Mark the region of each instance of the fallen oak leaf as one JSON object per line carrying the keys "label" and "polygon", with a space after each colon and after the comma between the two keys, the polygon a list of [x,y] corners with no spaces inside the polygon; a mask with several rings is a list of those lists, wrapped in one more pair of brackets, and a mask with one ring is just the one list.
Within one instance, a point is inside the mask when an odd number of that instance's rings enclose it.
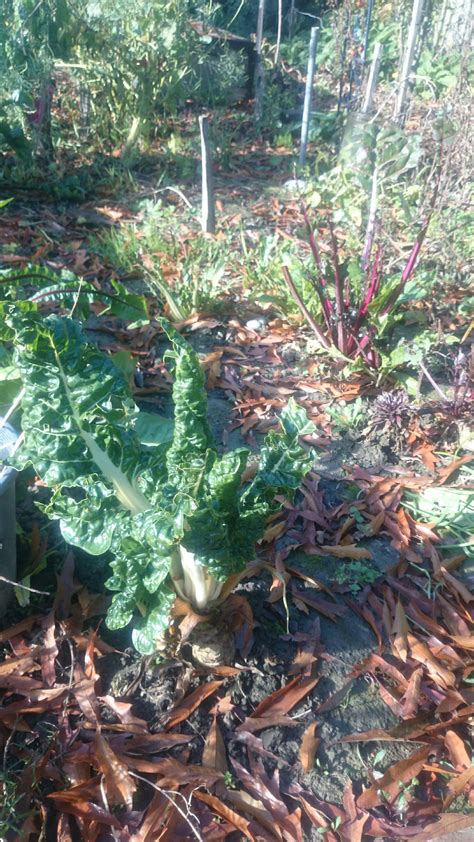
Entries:
{"label": "fallen oak leaf", "polygon": [[201,801],[209,806],[213,812],[230,823],[235,829],[239,831],[248,839],[252,842],[256,842],[256,838],[250,830],[250,822],[230,808],[214,795],[195,790],[192,796]]}
{"label": "fallen oak leaf", "polygon": [[58,650],[56,643],[54,611],[50,611],[48,615],[42,620],[41,625],[43,629],[43,645],[40,652],[41,668],[41,673],[44,683],[52,688],[56,681],[56,670],[55,666]]}
{"label": "fallen oak leaf", "polygon": [[456,813],[448,813],[441,813],[435,821],[425,826],[422,832],[410,837],[411,842],[430,842],[440,836],[442,836],[447,840],[448,834],[463,830],[474,826],[474,814],[467,815]]}
{"label": "fallen oak leaf", "polygon": [[116,817],[110,812],[103,807],[86,800],[80,793],[73,793],[72,790],[66,790],[50,793],[47,797],[55,801],[58,810],[66,812],[88,821],[94,821],[102,824],[106,824],[117,830],[121,830],[122,826]]}
{"label": "fallen oak leaf", "polygon": [[245,745],[253,752],[269,759],[276,763],[289,768],[290,764],[270,751],[265,748],[261,739],[255,736],[255,734],[247,731],[240,731],[234,733],[233,741],[241,743]]}
{"label": "fallen oak leaf", "polygon": [[[127,729],[124,734],[109,736],[109,742],[114,751],[121,752],[137,752],[154,754],[190,742],[196,738],[192,735],[168,733],[164,732],[155,734],[134,734],[130,737],[130,733]],[[103,724],[103,728],[109,728],[108,724]]]}
{"label": "fallen oak leaf", "polygon": [[408,686],[404,695],[400,701],[401,714],[404,719],[413,717],[417,713],[422,679],[423,675],[423,671],[421,667],[414,670],[408,682]]}
{"label": "fallen oak leaf", "polygon": [[447,689],[456,687],[456,679],[453,673],[449,670],[443,667],[433,655],[428,646],[422,641],[413,635],[409,633],[407,637],[411,657],[425,666],[428,673],[434,682]]}
{"label": "fallen oak leaf", "polygon": [[309,773],[314,767],[316,752],[321,742],[320,738],[316,736],[317,724],[315,721],[309,725],[304,732],[299,754],[299,758],[303,769],[305,773]]}
{"label": "fallen oak leaf", "polygon": [[395,763],[373,784],[363,791],[357,800],[357,806],[363,810],[369,810],[388,801],[393,801],[400,793],[401,784],[416,778],[423,767],[429,755],[433,753],[433,746],[423,746],[411,756]]}
{"label": "fallen oak leaf", "polygon": [[343,806],[347,815],[347,820],[343,822],[338,831],[341,839],[347,842],[362,842],[363,838],[363,830],[368,818],[368,814],[361,814],[357,807],[356,800],[353,790],[351,781],[348,781],[344,789],[343,800]]}
{"label": "fallen oak leaf", "polygon": [[449,729],[445,735],[445,745],[449,753],[453,765],[459,770],[467,769],[471,767],[471,760],[465,746],[464,742],[455,731]]}
{"label": "fallen oak leaf", "polygon": [[323,555],[327,554],[332,555],[338,558],[348,558],[352,560],[371,559],[372,555],[368,549],[359,547],[353,544],[335,546],[327,545],[318,546],[305,551],[310,554]]}
{"label": "fallen oak leaf", "polygon": [[449,465],[444,467],[438,471],[439,484],[444,484],[454,472],[458,470],[458,468],[474,459],[474,455],[469,454],[452,461]]}
{"label": "fallen oak leaf", "polygon": [[254,798],[248,793],[242,790],[241,791],[229,790],[226,795],[227,800],[242,811],[254,817],[260,825],[272,834],[272,838],[276,838],[278,840],[282,840],[282,836],[281,831],[275,823],[271,814],[263,805],[261,801]]}
{"label": "fallen oak leaf", "polygon": [[206,738],[201,761],[203,766],[212,768],[224,773],[228,768],[224,741],[217,721],[217,715],[214,715],[209,731]]}
{"label": "fallen oak leaf", "polygon": [[74,675],[75,680],[72,688],[72,692],[82,712],[88,721],[99,727],[100,723],[100,709],[95,690],[96,679],[92,678],[87,678],[79,664],[75,664]]}
{"label": "fallen oak leaf", "polygon": [[161,791],[155,791],[153,798],[138,831],[130,838],[130,842],[152,842],[160,838],[158,832],[162,826],[165,819],[165,815],[169,810],[170,804],[169,799]]}
{"label": "fallen oak leaf", "polygon": [[409,626],[407,620],[401,601],[398,600],[395,611],[395,616],[392,627],[392,636],[393,634],[392,646],[395,656],[401,658],[399,659],[406,663],[408,652],[408,643],[407,636],[409,632]]}
{"label": "fallen oak leaf", "polygon": [[238,778],[245,787],[248,793],[261,801],[264,806],[270,813],[282,832],[282,838],[287,842],[302,842],[302,837],[295,826],[294,821],[285,803],[266,784],[259,775],[251,774],[240,764],[233,757],[231,761]]}
{"label": "fallen oak leaf", "polygon": [[194,786],[204,786],[211,787],[218,781],[222,781],[224,776],[221,772],[204,767],[200,765],[192,764],[187,765],[171,757],[168,757],[155,762],[155,771],[162,777],[158,785],[163,788],[169,788],[179,784],[188,784]]}
{"label": "fallen oak leaf", "polygon": [[470,651],[474,651],[474,636],[470,637],[466,637],[458,635],[452,635],[451,640],[455,645],[459,647]]}
{"label": "fallen oak leaf", "polygon": [[125,805],[130,811],[133,807],[133,796],[136,790],[136,783],[130,775],[126,764],[114,753],[105,737],[99,732],[97,732],[94,741],[94,754],[95,764],[103,776],[105,788],[107,795],[107,800],[110,805],[117,806]]}
{"label": "fallen oak leaf", "polygon": [[129,733],[144,734],[148,734],[148,725],[146,721],[134,716],[131,712],[132,707],[132,703],[124,702],[119,701],[110,695],[98,697],[98,701],[104,704],[115,713],[121,723],[126,726]]}
{"label": "fallen oak leaf", "polygon": [[32,647],[31,652],[28,654],[13,658],[6,658],[0,665],[0,676],[15,674],[23,674],[27,672],[34,671],[38,668],[36,662],[36,657],[39,652],[39,647]]}
{"label": "fallen oak leaf", "polygon": [[199,707],[203,701],[216,692],[224,681],[210,681],[199,686],[184,698],[182,702],[170,715],[165,726],[167,730],[170,730],[183,721],[189,718],[193,711]]}
{"label": "fallen oak leaf", "polygon": [[42,619],[41,615],[32,615],[0,632],[0,643],[3,643],[20,634],[26,631],[30,631],[36,623],[37,624]]}
{"label": "fallen oak leaf", "polygon": [[278,713],[270,714],[260,717],[255,717],[253,714],[246,718],[243,723],[236,728],[237,733],[243,732],[254,733],[264,729],[275,727],[296,727],[299,723],[287,715]]}
{"label": "fallen oak leaf", "polygon": [[338,837],[334,834],[330,828],[330,820],[321,812],[316,808],[302,795],[300,795],[299,800],[305,813],[310,820],[313,827],[324,830],[324,837],[325,842],[338,842]]}
{"label": "fallen oak leaf", "polygon": [[315,679],[298,676],[262,700],[252,713],[250,718],[256,718],[265,717],[268,713],[275,714],[286,714],[308,694],[316,685],[319,679]]}
{"label": "fallen oak leaf", "polygon": [[471,764],[468,768],[463,770],[460,774],[453,778],[450,778],[446,785],[446,796],[443,803],[443,807],[446,809],[449,807],[453,800],[463,794],[472,794],[474,786],[474,765]]}
{"label": "fallen oak leaf", "polygon": [[302,603],[304,605],[312,608],[335,622],[348,611],[346,607],[337,603],[331,603],[320,596],[315,594],[311,594],[308,590],[304,590],[298,589],[293,583],[291,591],[293,601]]}

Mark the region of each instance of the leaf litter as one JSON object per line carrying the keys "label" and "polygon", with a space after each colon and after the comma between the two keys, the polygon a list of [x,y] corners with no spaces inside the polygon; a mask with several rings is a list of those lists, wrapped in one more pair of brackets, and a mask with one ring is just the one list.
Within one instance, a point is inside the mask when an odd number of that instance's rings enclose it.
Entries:
{"label": "leaf litter", "polygon": [[[0,734],[6,767],[20,769],[18,793],[25,839],[47,838],[97,840],[205,839],[304,840],[317,828],[329,842],[375,838],[427,840],[474,825],[469,725],[474,711],[472,683],[472,596],[445,556],[434,524],[418,522],[403,504],[405,490],[416,491],[430,485],[446,487],[471,455],[442,462],[418,429],[409,443],[414,457],[424,463],[425,473],[403,469],[388,476],[351,462],[343,468],[345,484],[358,490],[351,502],[336,500],[323,471],[308,476],[296,505],[285,504],[283,520],[269,526],[261,553],[276,568],[274,602],[249,579],[250,593],[240,586],[239,597],[253,599],[255,621],[246,616],[245,657],[236,670],[205,675],[193,665],[176,664],[161,673],[173,687],[162,711],[150,716],[150,696],[140,689],[149,681],[141,670],[125,694],[108,684],[103,664],[121,656],[90,624],[104,598],[90,593],[74,579],[72,552],[68,556],[57,584],[54,609],[25,618],[2,632]],[[307,375],[289,373],[282,364],[281,346],[296,339],[296,328],[270,321],[263,337],[235,318],[226,322],[226,344],[208,348],[204,361],[209,388],[225,395],[232,412],[231,427],[251,443],[274,424],[274,414],[295,394],[319,424],[318,446],[325,450],[332,423],[324,410],[327,399],[350,401],[371,391],[363,376],[342,384],[321,376],[319,365],[308,363]],[[22,230],[22,241],[42,262],[106,281],[111,272],[84,248],[83,228],[68,214],[60,219],[61,244],[57,256],[45,251],[33,226]],[[126,331],[113,318],[103,336],[109,351],[129,350],[148,373],[142,397],[169,391],[169,377],[152,352],[156,329]],[[351,699],[363,689],[386,711],[386,726],[348,733],[341,718],[351,720]],[[360,747],[364,761],[350,782],[332,787],[339,797],[330,800],[324,779],[332,775],[331,763],[343,745]],[[322,572],[359,564],[359,573],[379,561],[381,552],[390,562],[380,564],[380,577],[357,588]],[[339,627],[347,630],[347,642],[357,623],[367,631],[363,651],[335,649],[331,638]],[[252,213],[266,215],[283,231],[298,218],[298,208],[276,204],[270,210],[263,204]],[[216,330],[221,322],[201,314],[185,326],[194,333]],[[278,590],[284,576],[290,602],[290,635],[286,631]],[[379,768],[372,747],[402,746],[403,756],[387,754]],[[127,208],[101,207],[99,213],[115,225]],[[60,224],[45,210],[45,226]],[[175,676],[186,675],[180,693]],[[31,255],[16,257],[19,264],[31,261]],[[263,635],[271,636],[270,646],[262,646]]]}

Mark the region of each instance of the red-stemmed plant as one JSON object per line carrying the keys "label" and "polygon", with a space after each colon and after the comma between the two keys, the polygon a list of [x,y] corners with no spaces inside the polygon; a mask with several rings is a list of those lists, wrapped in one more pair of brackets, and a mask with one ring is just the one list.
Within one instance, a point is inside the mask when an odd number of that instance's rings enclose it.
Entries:
{"label": "red-stemmed plant", "polygon": [[[333,221],[329,221],[330,249],[332,268],[332,278],[330,284],[326,278],[315,232],[311,224],[306,206],[302,201],[302,211],[308,234],[309,243],[315,266],[313,284],[321,304],[321,317],[320,322],[311,314],[297,289],[286,266],[282,266],[283,276],[291,294],[322,347],[329,352],[333,352],[342,359],[353,360],[361,358],[368,367],[377,369],[380,364],[380,358],[374,347],[373,341],[378,333],[377,325],[371,317],[371,306],[375,303],[383,285],[382,246],[374,243],[376,226],[371,226],[363,249],[362,267],[365,277],[362,294],[353,291],[348,277],[343,284],[339,247],[334,229]],[[372,307],[372,311],[377,313],[377,321],[387,316],[394,311],[409,279],[413,276],[432,215],[437,190],[435,189],[430,209],[413,246],[401,275],[400,281],[379,309]]]}

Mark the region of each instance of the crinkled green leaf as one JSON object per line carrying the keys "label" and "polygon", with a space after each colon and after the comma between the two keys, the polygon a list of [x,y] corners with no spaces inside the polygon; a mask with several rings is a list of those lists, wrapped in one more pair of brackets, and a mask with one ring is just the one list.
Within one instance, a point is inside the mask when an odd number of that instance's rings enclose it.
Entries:
{"label": "crinkled green leaf", "polygon": [[85,317],[90,313],[90,304],[103,303],[105,312],[129,321],[139,318],[148,318],[146,299],[142,296],[128,292],[124,286],[114,279],[111,283],[116,293],[108,293],[79,277],[69,270],[63,269],[58,272],[45,266],[29,265],[25,267],[4,270],[0,271],[0,298],[7,298],[11,300],[26,299],[35,306],[48,301],[59,302],[67,311],[81,312]]}
{"label": "crinkled green leaf", "polygon": [[123,506],[133,512],[146,510],[151,505],[140,489],[137,477],[141,469],[147,467],[150,457],[142,453],[139,441],[131,426],[137,411],[129,395],[123,376],[108,357],[86,342],[77,323],[65,317],[51,316],[46,318],[29,316],[9,320],[16,333],[16,359],[24,384],[22,427],[25,437],[22,461],[31,461],[40,476],[52,487],[62,484],[75,485],[79,479],[98,476],[112,489]]}
{"label": "crinkled green leaf", "polygon": [[168,587],[162,587],[159,592],[158,599],[158,603],[143,621],[141,621],[132,633],[132,638],[134,645],[139,652],[144,655],[154,654],[162,641],[163,636],[167,629],[169,622],[168,618],[174,601],[176,597],[175,591]]}
{"label": "crinkled green leaf", "polygon": [[125,377],[109,357],[87,343],[78,324],[68,317],[44,316],[9,305],[5,310],[8,326],[15,333],[16,361],[24,386],[22,464],[31,462],[41,477],[51,486],[54,495],[44,509],[50,517],[58,519],[65,539],[95,555],[111,551],[111,573],[106,587],[115,592],[106,623],[115,630],[128,624],[139,609],[144,617],[134,632],[134,643],[141,652],[152,653],[168,622],[168,612],[175,594],[169,586],[170,563],[177,564],[181,545],[219,582],[243,568],[255,553],[255,542],[262,537],[268,513],[278,509],[276,494],[292,498],[313,462],[313,455],[302,447],[299,439],[315,430],[302,408],[292,400],[281,416],[281,431],[268,434],[260,455],[260,466],[253,481],[241,486],[249,452],[243,448],[219,457],[214,448],[206,415],[207,403],[203,373],[196,353],[170,325],[163,323],[173,346],[175,422],[138,412],[129,394]]}
{"label": "crinkled green leaf", "polygon": [[153,447],[167,445],[171,443],[173,439],[174,425],[173,419],[150,413],[140,410],[136,418],[135,425],[135,430],[140,441],[144,445],[148,447]]}
{"label": "crinkled green leaf", "polygon": [[197,355],[191,347],[170,324],[162,319],[162,325],[173,346],[173,352],[175,381],[173,391],[173,399],[175,412],[173,440],[167,454],[167,463],[168,481],[177,488],[191,489],[198,482],[206,461],[206,452],[213,446],[211,433],[207,418],[207,399],[204,374]]}

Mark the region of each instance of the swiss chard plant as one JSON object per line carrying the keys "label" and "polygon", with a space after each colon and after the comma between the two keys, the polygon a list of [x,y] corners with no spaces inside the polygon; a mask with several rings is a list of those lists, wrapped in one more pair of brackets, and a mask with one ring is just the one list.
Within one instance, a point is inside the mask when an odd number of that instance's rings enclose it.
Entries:
{"label": "swiss chard plant", "polygon": [[112,574],[106,585],[115,593],[106,619],[109,627],[116,630],[133,622],[133,641],[140,653],[153,653],[164,644],[171,606],[177,594],[201,614],[217,609],[254,555],[256,542],[262,537],[268,515],[278,510],[277,494],[292,499],[314,459],[298,440],[314,430],[303,409],[291,400],[281,415],[281,432],[271,431],[264,441],[254,479],[246,480],[250,452],[244,447],[218,456],[208,424],[204,376],[196,353],[168,323],[162,323],[173,348],[168,354],[174,368],[174,425],[156,415],[153,447],[140,441],[141,414],[131,398],[124,378],[110,358],[86,341],[79,323],[67,317],[20,311],[13,306],[5,309],[6,323],[14,335],[15,361],[23,382],[22,417],[23,443],[17,454],[20,466],[30,463],[53,493],[44,511],[58,521],[65,540],[95,556],[111,551]]}

